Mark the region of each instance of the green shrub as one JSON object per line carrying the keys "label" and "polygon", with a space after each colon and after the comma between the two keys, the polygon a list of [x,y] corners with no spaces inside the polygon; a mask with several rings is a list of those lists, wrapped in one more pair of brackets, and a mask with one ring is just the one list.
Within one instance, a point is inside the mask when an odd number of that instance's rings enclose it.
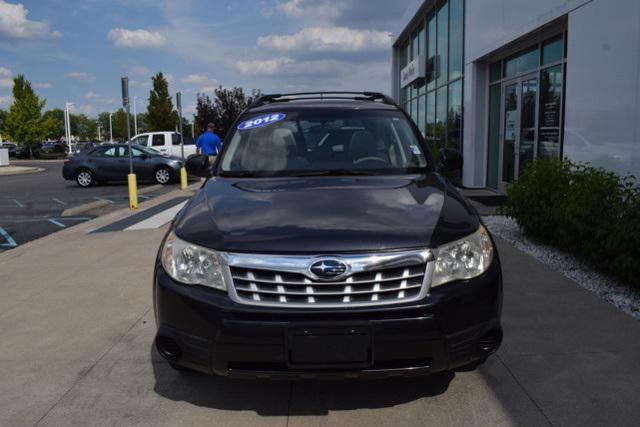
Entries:
{"label": "green shrub", "polygon": [[507,201],[501,212],[516,220],[526,235],[542,243],[551,244],[575,254],[633,283],[637,283],[640,272],[640,193],[635,178],[629,176],[621,179],[615,174],[602,169],[566,161],[541,159],[532,162],[527,166],[520,178],[509,185],[507,192]]}

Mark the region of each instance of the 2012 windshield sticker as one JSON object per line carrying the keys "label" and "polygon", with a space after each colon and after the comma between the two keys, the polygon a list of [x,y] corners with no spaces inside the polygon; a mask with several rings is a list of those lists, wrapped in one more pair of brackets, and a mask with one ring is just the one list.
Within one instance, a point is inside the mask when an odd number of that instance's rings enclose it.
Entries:
{"label": "2012 windshield sticker", "polygon": [[259,116],[246,121],[241,122],[238,126],[238,130],[246,130],[266,126],[277,122],[282,120],[287,116],[283,113],[274,113],[270,114]]}

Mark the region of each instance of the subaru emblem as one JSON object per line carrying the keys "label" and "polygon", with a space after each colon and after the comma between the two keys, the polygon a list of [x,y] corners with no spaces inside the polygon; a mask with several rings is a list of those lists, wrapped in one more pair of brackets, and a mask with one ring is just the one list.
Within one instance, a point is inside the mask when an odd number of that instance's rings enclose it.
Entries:
{"label": "subaru emblem", "polygon": [[346,274],[348,270],[348,266],[345,262],[335,259],[322,259],[314,262],[309,268],[309,270],[313,275],[322,280],[329,280],[336,279]]}

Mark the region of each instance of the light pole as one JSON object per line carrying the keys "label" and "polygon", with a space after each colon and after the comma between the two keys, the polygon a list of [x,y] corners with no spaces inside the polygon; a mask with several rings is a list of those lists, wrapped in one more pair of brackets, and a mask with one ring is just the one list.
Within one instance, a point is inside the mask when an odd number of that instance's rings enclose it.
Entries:
{"label": "light pole", "polygon": [[195,137],[194,130],[194,121],[192,121],[191,125],[192,135],[192,139],[196,138]]}
{"label": "light pole", "polygon": [[134,131],[134,135],[136,135],[138,134],[137,121],[136,102],[137,98],[135,95],[133,98],[133,105]]}
{"label": "light pole", "polygon": [[65,138],[67,142],[69,153],[72,153],[71,139],[70,118],[69,108],[74,104],[66,101],[65,106],[64,114],[65,134]]}
{"label": "light pole", "polygon": [[113,142],[112,123],[112,112],[109,112],[109,126],[110,142]]}
{"label": "light pole", "polygon": [[101,142],[101,126],[100,121],[97,121],[97,127],[98,137],[98,141]]}
{"label": "light pole", "polygon": [[183,124],[181,92],[176,92],[176,101],[179,119],[179,128],[181,151],[182,165],[180,171],[181,185],[181,189],[185,190],[188,184],[187,173],[185,168],[184,145],[183,128]]}
{"label": "light pole", "polygon": [[129,159],[129,172],[128,177],[129,195],[130,209],[138,209],[137,179],[133,169],[133,159],[130,124],[130,107],[129,94],[128,77],[124,76],[121,80],[122,96],[122,101],[126,114],[126,123],[128,143]]}

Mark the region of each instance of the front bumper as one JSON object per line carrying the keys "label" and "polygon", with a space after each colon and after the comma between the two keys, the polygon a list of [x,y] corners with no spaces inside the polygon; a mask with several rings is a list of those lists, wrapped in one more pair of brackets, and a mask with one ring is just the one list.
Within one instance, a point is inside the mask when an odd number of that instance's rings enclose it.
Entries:
{"label": "front bumper", "polygon": [[[289,309],[251,306],[234,303],[225,293],[199,286],[186,286],[173,281],[160,265],[156,265],[154,288],[154,305],[157,325],[156,348],[170,362],[203,372],[235,377],[310,378],[378,377],[420,375],[455,368],[485,358],[496,350],[502,339],[500,320],[502,297],[502,279],[498,256],[483,275],[467,281],[455,282],[432,289],[427,297],[411,304],[341,309]],[[290,347],[291,330],[312,330],[338,328],[370,331],[370,356],[365,364],[355,366],[339,366],[331,363],[299,366],[292,362]]]}

